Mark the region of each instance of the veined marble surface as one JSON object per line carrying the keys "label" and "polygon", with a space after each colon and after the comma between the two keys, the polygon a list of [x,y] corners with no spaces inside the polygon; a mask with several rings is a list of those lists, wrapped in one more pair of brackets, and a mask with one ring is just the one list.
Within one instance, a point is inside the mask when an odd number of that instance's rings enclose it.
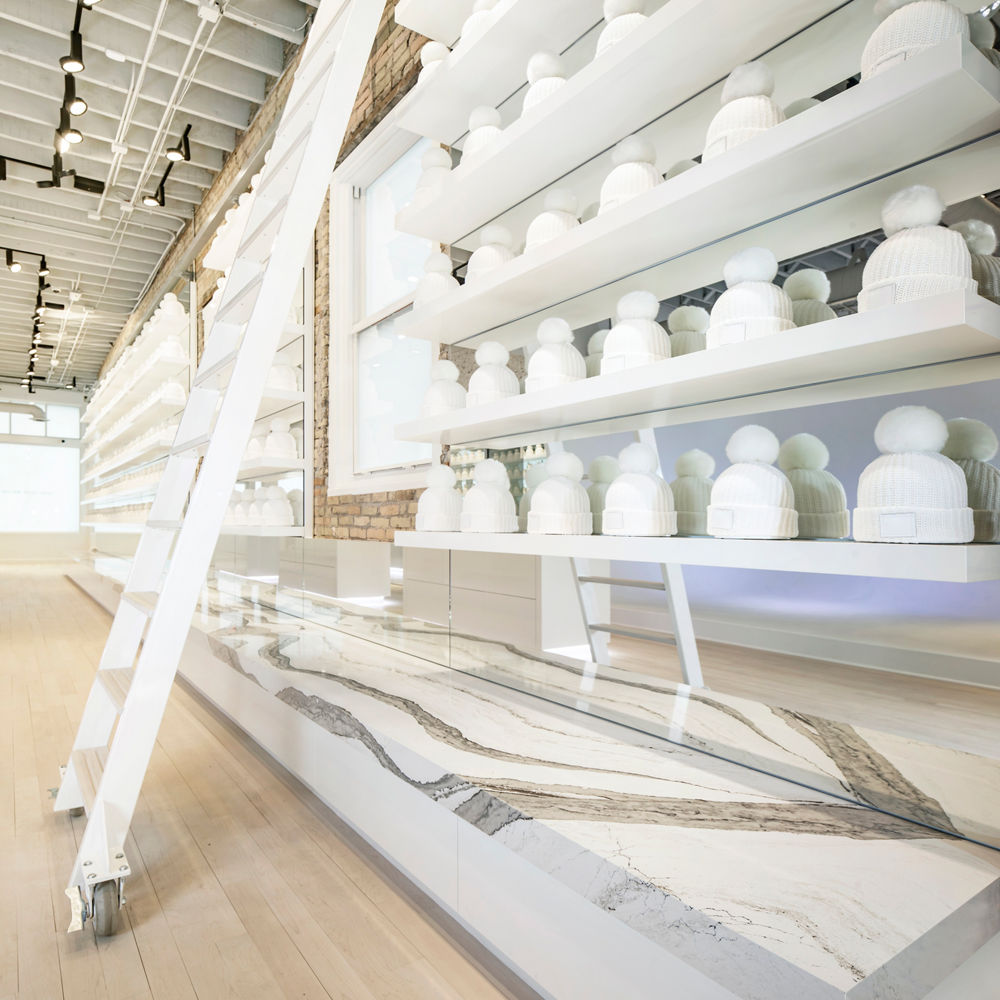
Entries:
{"label": "veined marble surface", "polygon": [[[406,628],[392,636],[408,653],[362,636],[364,629],[386,630],[374,615],[329,607],[337,628],[308,624],[211,587],[207,589],[195,625],[207,633],[219,659],[316,724],[364,749],[379,765],[631,927],[747,1000],[900,1000],[922,996],[983,942],[1000,931],[1000,853],[653,736],[442,666],[413,651],[433,629]],[[822,748],[835,742],[830,732],[818,741],[796,716],[779,732],[764,705],[735,717],[722,700],[688,700],[687,726],[702,740],[738,743],[753,734],[763,744],[836,782],[880,783],[897,795],[903,772],[897,760],[883,773],[886,745],[859,752],[849,739],[839,760]],[[494,644],[477,647],[484,664],[516,674],[527,666],[487,652]],[[946,810],[924,787],[919,793],[926,809]],[[600,696],[622,707],[623,691],[612,687]],[[562,669],[550,661],[528,660],[536,668]]]}

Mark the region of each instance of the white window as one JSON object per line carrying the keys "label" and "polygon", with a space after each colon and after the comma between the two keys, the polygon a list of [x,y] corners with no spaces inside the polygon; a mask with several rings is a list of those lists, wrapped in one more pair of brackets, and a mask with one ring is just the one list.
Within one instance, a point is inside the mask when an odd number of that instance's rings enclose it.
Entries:
{"label": "white window", "polygon": [[71,532],[79,529],[79,452],[77,448],[46,445],[6,444],[0,444],[0,532]]}
{"label": "white window", "polygon": [[397,320],[411,308],[413,294],[427,256],[435,247],[428,241],[396,230],[395,216],[412,199],[421,171],[420,160],[429,143],[395,128],[391,114],[335,172],[331,188],[331,330],[329,380],[329,494],[348,494],[422,487],[425,469],[437,449],[430,444],[398,441],[393,433],[396,424],[418,417],[438,345],[408,337],[397,329]]}

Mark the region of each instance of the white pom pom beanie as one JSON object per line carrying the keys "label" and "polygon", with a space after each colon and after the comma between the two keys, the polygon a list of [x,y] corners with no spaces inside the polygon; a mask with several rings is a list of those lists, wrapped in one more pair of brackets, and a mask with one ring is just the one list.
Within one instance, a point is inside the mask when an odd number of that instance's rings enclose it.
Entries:
{"label": "white pom pom beanie", "polygon": [[475,354],[475,359],[479,367],[473,373],[470,379],[466,402],[469,407],[483,405],[520,394],[520,386],[516,375],[507,366],[509,351],[498,342],[489,341],[480,345]]}
{"label": "white pom pom beanie", "polygon": [[886,201],[882,210],[883,228],[888,238],[874,250],[864,267],[862,289],[858,296],[858,311],[862,312],[961,289],[976,290],[970,253],[960,232],[939,226],[943,205],[935,190],[919,184],[897,192]]}
{"label": "white pom pom beanie", "polygon": [[798,538],[847,538],[850,533],[850,520],[844,488],[838,479],[826,470],[830,455],[822,441],[812,435],[803,433],[792,436],[783,443],[779,452],[779,466],[787,475],[794,491],[794,502],[798,515]]}
{"label": "white pom pom beanie", "polygon": [[425,393],[421,409],[421,417],[428,417],[440,415],[465,408],[467,395],[466,390],[458,383],[459,371],[456,365],[449,360],[443,359],[434,363],[431,368],[432,381]]}
{"label": "white pom pom beanie", "polygon": [[734,254],[726,263],[723,274],[728,288],[716,301],[711,312],[710,323],[706,336],[706,345],[709,349],[790,330],[795,327],[793,303],[784,290],[772,283],[777,271],[777,261],[769,250],[761,248],[749,248]]}
{"label": "white pom pom beanie", "polygon": [[723,538],[784,539],[796,537],[798,528],[792,485],[786,476],[772,464],[778,457],[780,445],[774,434],[765,428],[749,424],[735,432],[727,444],[727,456],[733,464],[723,471],[716,480],[711,493],[711,502],[707,511],[707,528],[710,535]]}
{"label": "white pom pom beanie", "polygon": [[858,487],[858,507],[854,510],[853,533],[857,541],[911,543],[963,543],[972,541],[974,534],[973,512],[968,505],[968,491],[964,473],[953,461],[939,452],[947,444],[948,430],[944,420],[934,411],[918,406],[902,406],[884,415],[875,428],[875,442],[882,454],[862,472]]}
{"label": "white pom pom beanie", "polygon": [[954,461],[965,475],[968,491],[968,502],[973,511],[974,529],[974,542],[1000,543],[1000,470],[988,463],[998,451],[998,438],[990,427],[980,421],[963,418],[955,418],[947,422],[948,439],[942,453]]}
{"label": "white pom pom beanie", "polygon": [[605,339],[601,364],[602,374],[653,364],[671,357],[670,341],[665,329],[655,320],[659,310],[659,301],[651,292],[635,291],[626,294],[618,302],[616,308],[617,320]]}
{"label": "white pom pom beanie", "polygon": [[605,0],[603,7],[606,24],[598,38],[595,55],[596,59],[614,45],[626,37],[647,19],[643,12],[644,0]]}
{"label": "white pom pom beanie", "polygon": [[512,533],[519,529],[515,501],[509,490],[509,481],[505,467],[496,459],[487,459],[476,464],[473,474],[474,483],[463,499],[461,517],[461,532]]}
{"label": "white pom pom beanie", "polygon": [[994,255],[997,245],[996,232],[992,226],[980,220],[967,220],[953,224],[950,228],[960,233],[963,237],[970,252],[972,267],[972,275],[978,286],[978,294],[1000,305],[1000,260]]}
{"label": "white pom pom beanie", "polygon": [[663,180],[655,165],[656,155],[655,149],[649,141],[639,136],[630,136],[618,143],[612,152],[613,169],[602,183],[598,216],[618,207],[658,186]]}
{"label": "white pom pom beanie", "polygon": [[793,273],[785,281],[782,287],[793,302],[793,318],[796,326],[801,327],[837,318],[835,312],[827,303],[831,289],[830,282],[825,273],[816,269],[805,269]]}
{"label": "white pom pom beanie", "polygon": [[676,534],[677,522],[672,491],[657,472],[658,460],[656,453],[648,446],[637,441],[623,449],[618,458],[620,473],[608,487],[602,521],[602,533],[606,535],[658,537]]}
{"label": "white pom pom beanie", "polygon": [[573,332],[568,323],[560,318],[550,317],[540,324],[537,333],[538,347],[531,356],[528,362],[525,392],[529,393],[550,388],[586,378],[586,360],[573,344]]}
{"label": "white pom pom beanie", "polygon": [[942,0],[889,0],[876,5],[876,14],[888,14],[867,41],[861,57],[861,80],[865,81],[953,35],[969,38],[969,26],[965,15],[955,6]]}
{"label": "white pom pom beanie", "polygon": [[675,357],[706,349],[706,333],[710,320],[708,311],[699,306],[681,306],[674,309],[668,317],[667,323],[670,334],[670,356]]}
{"label": "white pom pom beanie", "polygon": [[525,253],[560,236],[579,226],[577,198],[570,191],[563,189],[553,189],[544,198],[544,210],[532,220],[527,229],[525,241]]}
{"label": "white pom pom beanie", "polygon": [[694,449],[680,455],[675,464],[676,479],[670,484],[676,510],[678,535],[707,535],[707,511],[714,483],[711,477],[715,469],[715,461],[712,456],[698,449]]}
{"label": "white pom pom beanie", "polygon": [[732,71],[723,88],[721,97],[722,107],[716,114],[708,128],[702,162],[706,162],[740,145],[772,127],[786,120],[784,111],[770,98],[774,88],[773,76],[767,65],[758,61],[739,66]]}
{"label": "white pom pom beanie", "polygon": [[432,466],[427,475],[427,488],[419,498],[415,525],[416,531],[461,531],[462,496],[455,488],[456,473],[447,465]]}
{"label": "white pom pom beanie", "polygon": [[532,491],[526,531],[530,534],[591,534],[593,521],[588,493],[581,483],[584,470],[582,462],[577,456],[569,452],[553,454],[546,462],[546,476]]}

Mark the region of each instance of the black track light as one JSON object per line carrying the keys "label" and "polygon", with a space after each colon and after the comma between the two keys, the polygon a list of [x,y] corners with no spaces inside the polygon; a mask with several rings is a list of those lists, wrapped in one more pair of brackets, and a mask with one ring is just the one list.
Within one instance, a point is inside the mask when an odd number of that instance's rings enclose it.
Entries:
{"label": "black track light", "polygon": [[6,267],[13,273],[17,273],[21,271],[21,264],[17,261],[14,260],[12,249],[6,249]]}
{"label": "black track light", "polygon": [[85,68],[82,55],[82,34],[77,28],[70,33],[70,53],[60,59],[60,65],[64,72],[72,74],[82,72]]}
{"label": "black track light", "polygon": [[72,116],[79,116],[84,114],[88,109],[88,103],[82,98],[77,95],[76,90],[75,77],[71,74],[66,74],[64,78],[64,98],[63,105]]}
{"label": "black track light", "polygon": [[144,206],[152,208],[165,206],[165,176],[158,185],[154,194],[147,194],[143,196],[142,201]]}
{"label": "black track light", "polygon": [[5,157],[0,157],[0,181],[7,181],[7,161]]}
{"label": "black track light", "polygon": [[39,277],[45,277],[49,275],[50,271],[49,267],[48,267],[45,255],[41,256],[38,272]]}
{"label": "black track light", "polygon": [[165,152],[166,157],[173,162],[190,161],[191,157],[189,139],[189,135],[192,125],[189,123],[182,134],[177,146],[168,147]]}
{"label": "black track light", "polygon": [[[81,142],[83,137],[79,130],[72,126],[68,109],[64,107],[60,109],[60,122],[58,132],[58,137],[65,142],[67,146],[77,144]],[[60,149],[60,152],[65,152],[65,149]]]}

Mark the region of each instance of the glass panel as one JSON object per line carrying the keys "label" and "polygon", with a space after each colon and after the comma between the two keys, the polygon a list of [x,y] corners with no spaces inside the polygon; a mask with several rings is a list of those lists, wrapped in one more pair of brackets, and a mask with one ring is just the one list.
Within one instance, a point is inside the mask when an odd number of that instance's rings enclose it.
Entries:
{"label": "glass panel", "polygon": [[356,431],[355,472],[398,467],[430,461],[433,447],[429,444],[399,441],[394,436],[395,424],[418,417],[424,394],[430,383],[431,342],[406,337],[393,331],[397,314],[357,335]]}
{"label": "glass panel", "polygon": [[79,527],[79,454],[76,448],[5,444],[0,446],[0,532],[59,532],[76,531]]}
{"label": "glass panel", "polygon": [[32,415],[25,413],[13,413],[10,415],[11,421],[11,428],[10,433],[15,435],[32,436],[45,436],[45,431],[46,425],[44,421],[38,421],[33,419]]}
{"label": "glass panel", "polygon": [[381,309],[412,294],[432,246],[428,240],[397,232],[395,225],[396,214],[412,200],[421,172],[421,157],[430,144],[428,140],[421,140],[366,188],[364,204],[365,289],[364,316],[370,316]]}
{"label": "glass panel", "polygon": [[78,439],[80,435],[80,411],[78,407],[53,404],[46,404],[46,411],[47,416],[46,433],[48,437],[64,439]]}

